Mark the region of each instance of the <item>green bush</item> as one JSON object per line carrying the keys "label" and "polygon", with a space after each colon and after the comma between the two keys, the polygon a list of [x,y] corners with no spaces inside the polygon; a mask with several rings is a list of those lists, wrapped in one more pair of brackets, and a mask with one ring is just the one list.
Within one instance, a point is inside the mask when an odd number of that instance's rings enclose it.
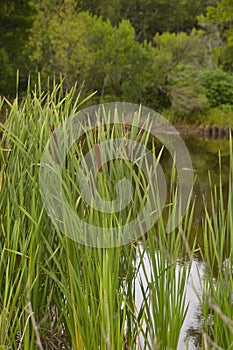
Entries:
{"label": "green bush", "polygon": [[220,69],[208,69],[203,72],[203,85],[205,89],[208,100],[211,107],[216,107],[222,105],[233,105],[233,74],[225,72]]}

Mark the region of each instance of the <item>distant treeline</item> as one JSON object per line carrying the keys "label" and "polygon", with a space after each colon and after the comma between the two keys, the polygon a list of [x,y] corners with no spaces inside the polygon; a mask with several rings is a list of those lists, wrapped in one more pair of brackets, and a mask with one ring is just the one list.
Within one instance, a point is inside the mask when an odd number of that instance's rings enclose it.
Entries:
{"label": "distant treeline", "polygon": [[75,0],[2,0],[0,10],[0,95],[10,98],[15,97],[16,85],[16,72],[19,68],[20,76],[19,92],[22,96],[26,92],[29,73],[32,81],[36,81],[38,72],[41,74],[42,86],[46,89],[48,80],[64,80],[64,89],[70,89],[76,82],[85,95],[97,90],[92,102],[119,101],[128,101],[143,104],[160,111],[168,110],[172,116],[179,115],[187,121],[194,121],[199,113],[205,114],[212,108],[233,111],[233,0],[156,0]]}

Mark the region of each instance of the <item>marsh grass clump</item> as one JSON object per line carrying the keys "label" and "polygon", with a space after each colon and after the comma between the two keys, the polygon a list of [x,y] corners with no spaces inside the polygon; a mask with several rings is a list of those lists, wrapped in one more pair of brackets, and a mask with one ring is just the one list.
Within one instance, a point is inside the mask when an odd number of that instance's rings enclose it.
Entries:
{"label": "marsh grass clump", "polygon": [[[9,113],[4,123],[0,124],[0,281],[0,347],[18,349],[83,349],[87,350],[160,349],[176,349],[188,307],[185,301],[187,279],[189,275],[195,250],[195,243],[189,246],[195,204],[190,204],[182,223],[170,233],[166,234],[166,223],[177,201],[177,174],[174,166],[170,175],[170,187],[165,208],[158,221],[145,235],[127,245],[110,248],[98,248],[80,244],[63,235],[52,223],[45,210],[39,187],[39,171],[42,154],[47,141],[55,131],[57,126],[71,115],[75,115],[84,101],[80,101],[80,95],[73,89],[64,97],[61,84],[48,93],[43,93],[39,86],[34,93],[28,93],[24,100],[11,102],[1,99],[0,107],[7,103]],[[123,125],[113,126],[98,126],[71,147],[63,167],[62,176],[64,193],[72,208],[82,219],[101,227],[118,227],[136,217],[147,198],[146,192],[147,180],[144,173],[127,158],[127,143],[129,139],[139,141],[152,149],[154,162],[158,162],[160,157],[147,132],[143,133],[137,128],[129,130]],[[210,340],[225,349],[232,343],[232,309],[229,296],[232,291],[232,173],[231,169],[228,205],[226,210],[221,201],[222,194],[220,190],[220,207],[216,191],[212,193],[212,213],[206,210],[204,229],[205,244],[203,250],[203,259],[206,263],[205,288],[202,301],[204,323],[203,350]],[[125,207],[123,211],[105,213],[92,208],[84,202],[77,180],[81,159],[94,147],[94,160],[97,164],[97,191],[106,201],[115,199],[117,195],[115,184],[124,177],[134,185],[133,198],[135,205]],[[104,164],[98,149],[100,143],[117,137],[125,138],[126,158]],[[137,292],[142,294],[142,303],[137,303]],[[215,317],[212,325],[208,322],[210,313]],[[51,152],[57,152],[55,147]]]}
{"label": "marsh grass clump", "polygon": [[209,177],[211,192],[211,204],[205,207],[205,216],[203,226],[204,242],[204,246],[202,250],[202,258],[206,265],[204,282],[202,282],[203,286],[203,293],[201,302],[203,314],[203,325],[204,329],[203,344],[206,348],[214,348],[231,349],[233,346],[233,309],[232,305],[233,301],[233,214],[233,186],[233,177],[232,140],[230,137],[229,148],[230,160],[229,183],[227,201],[224,200],[222,183],[221,179],[222,175],[221,160],[219,156],[219,182],[218,186],[212,185],[210,173]]}

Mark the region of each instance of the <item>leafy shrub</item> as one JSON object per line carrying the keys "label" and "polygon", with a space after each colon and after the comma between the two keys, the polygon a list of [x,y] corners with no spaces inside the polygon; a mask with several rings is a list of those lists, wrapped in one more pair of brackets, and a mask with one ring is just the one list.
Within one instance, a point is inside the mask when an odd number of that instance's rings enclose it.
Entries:
{"label": "leafy shrub", "polygon": [[222,105],[233,105],[233,74],[225,72],[220,69],[208,69],[203,72],[203,85],[205,89],[208,100],[211,107],[216,107]]}

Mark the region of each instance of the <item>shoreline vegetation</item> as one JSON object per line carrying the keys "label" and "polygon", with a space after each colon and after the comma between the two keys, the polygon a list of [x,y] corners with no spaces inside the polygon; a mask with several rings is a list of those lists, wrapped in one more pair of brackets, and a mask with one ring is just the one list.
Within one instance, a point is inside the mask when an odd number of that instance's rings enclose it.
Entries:
{"label": "shoreline vegetation", "polygon": [[[233,140],[233,0],[10,0],[1,0],[0,13],[0,309],[0,350],[17,349],[38,350],[178,350],[180,337],[189,306],[186,302],[187,285],[194,262],[201,262],[201,271],[197,268],[200,290],[192,285],[200,304],[199,332],[190,325],[183,345],[188,350],[233,350]],[[104,125],[98,124],[70,148],[60,175],[61,187],[50,198],[58,200],[62,191],[73,212],[82,220],[100,228],[118,228],[122,232],[121,226],[134,220],[148,201],[157,202],[160,191],[152,188],[151,194],[147,183],[153,183],[154,165],[161,161],[167,192],[162,212],[154,226],[139,240],[114,248],[95,248],[75,242],[55,227],[46,212],[40,189],[40,166],[44,149],[51,134],[55,141],[52,148],[58,166],[60,161],[56,156],[56,128],[65,120],[84,108],[103,103],[120,101],[148,107],[164,116],[186,140],[197,165],[194,171],[197,193],[193,192],[183,220],[167,235],[166,226],[173,213],[179,210],[179,176],[176,166],[165,147],[135,126],[128,130],[122,125]],[[104,212],[88,204],[82,194],[81,187],[77,180],[79,170],[89,169],[85,162],[81,163],[88,151],[93,149],[97,160],[96,191],[104,202],[117,202],[118,190],[134,201],[121,210]],[[99,144],[104,141],[124,137],[126,157],[101,164]],[[152,163],[145,161],[143,170],[130,160],[127,139],[141,143],[152,152]],[[129,182],[134,186],[132,198],[125,184]],[[53,180],[47,175],[45,183],[53,186]],[[136,302],[137,294],[141,294],[141,305]],[[71,229],[82,230],[71,224]],[[106,152],[112,153],[111,146]]]}
{"label": "shoreline vegetation", "polygon": [[[214,139],[229,139],[229,135],[233,133],[233,109],[226,107],[227,113],[224,112],[224,108],[217,108],[209,110],[208,115],[199,115],[193,123],[194,117],[191,118],[192,122],[185,120],[181,117],[172,115],[168,109],[161,112],[156,111],[167,118],[168,121],[175,126],[176,130],[183,135],[195,135],[201,138]],[[19,104],[24,104],[25,99],[34,92],[30,91],[31,81],[29,76],[27,92],[24,96],[20,96],[18,86],[16,90],[16,98],[9,99],[3,96],[0,96],[0,122],[4,123],[9,116],[11,111],[11,107],[15,100]],[[90,100],[89,98],[83,103],[84,107],[90,105],[93,99],[93,106],[96,102],[95,97],[96,93],[92,93]],[[40,86],[40,92],[44,94],[52,90],[48,88],[42,91],[40,74],[38,74],[38,86]],[[74,91],[74,96],[82,96],[82,90],[78,91],[76,84],[72,90]],[[67,90],[64,94],[63,87],[63,80],[60,84],[61,88],[61,92],[60,99],[63,95],[64,99],[67,93]],[[17,72],[17,87],[19,84],[19,72]],[[53,89],[56,87],[55,80],[53,82]],[[105,103],[103,101],[99,103]]]}
{"label": "shoreline vegetation", "polygon": [[[191,202],[181,223],[170,233],[166,234],[166,223],[177,204],[177,174],[175,164],[169,172],[168,197],[164,209],[157,222],[140,240],[121,247],[111,248],[94,248],[76,243],[56,229],[45,211],[39,188],[39,167],[43,150],[48,139],[61,121],[77,112],[83,102],[74,96],[73,89],[63,98],[60,85],[48,93],[39,93],[40,87],[19,105],[17,100],[10,106],[9,116],[4,124],[0,123],[0,278],[0,347],[4,350],[11,348],[32,350],[36,349],[121,350],[131,349],[154,350],[177,349],[181,328],[186,316],[188,306],[185,302],[187,280],[193,261],[202,258],[204,269],[203,279],[200,277],[201,292],[197,293],[201,309],[200,324],[202,331],[194,341],[200,349],[233,349],[233,310],[232,306],[233,266],[233,157],[231,136],[229,141],[230,165],[227,199],[223,193],[221,160],[220,162],[217,183],[213,182],[209,173],[210,203],[204,203],[204,215],[201,225],[202,245],[195,234],[191,236],[194,219],[195,201]],[[98,193],[109,201],[116,196],[115,185],[124,176],[135,185],[134,205],[119,212],[104,213],[89,207],[82,198],[75,179],[80,166],[80,157],[85,155],[85,144],[77,143],[70,150],[62,178],[65,195],[72,208],[82,219],[101,226],[105,222],[112,228],[135,218],[147,198],[144,188],[148,183],[144,173],[132,166],[131,162],[126,160],[103,166],[97,176]],[[122,126],[104,128],[98,124],[96,132],[89,131],[84,141],[90,149],[96,144],[95,135],[102,141],[109,137],[122,137]],[[137,129],[124,136],[137,140],[139,135]],[[136,308],[136,292],[142,295],[142,304]],[[148,135],[142,134],[140,141],[145,145],[149,143]],[[187,337],[186,349],[190,349]],[[152,142],[153,158],[155,149]],[[148,173],[150,177],[150,169],[147,163]]]}
{"label": "shoreline vegetation", "polygon": [[233,52],[232,48],[233,32],[231,28],[233,19],[233,0],[210,1],[198,0],[145,0],[82,1],[74,0],[12,0],[10,7],[7,0],[2,0],[0,11],[0,96],[5,96],[12,101],[15,96],[15,79],[17,75],[17,96],[23,98],[27,94],[28,78],[30,74],[31,86],[36,86],[39,72],[42,91],[50,91],[56,85],[63,81],[63,97],[76,84],[82,92],[82,96],[86,96],[93,92],[92,104],[119,101],[141,104],[163,114],[174,124],[180,123],[193,125],[217,125],[221,127],[233,127]]}

